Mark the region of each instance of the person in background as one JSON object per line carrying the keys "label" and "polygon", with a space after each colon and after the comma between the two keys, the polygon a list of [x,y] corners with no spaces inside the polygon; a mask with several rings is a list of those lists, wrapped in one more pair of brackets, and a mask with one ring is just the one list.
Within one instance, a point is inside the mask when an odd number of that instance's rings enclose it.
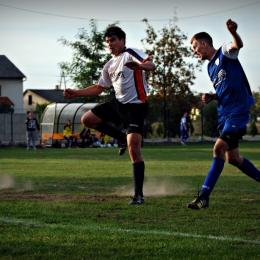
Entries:
{"label": "person in background", "polygon": [[[91,134],[90,133],[90,129],[88,127],[84,127],[81,132],[80,135],[81,140],[82,138],[82,147],[86,147],[87,145],[87,147],[91,146],[93,142],[93,138]],[[86,145],[85,143],[86,141]]]}
{"label": "person in background", "polygon": [[185,141],[186,143],[186,141],[189,137],[188,131],[187,120],[188,113],[186,112],[185,112],[181,119],[180,126],[180,130],[182,138],[181,143],[184,146],[186,146]]}
{"label": "person in background", "polygon": [[77,137],[72,131],[72,129],[71,120],[67,120],[67,124],[64,126],[63,133],[64,140],[65,138],[67,141],[67,147],[69,148],[73,147],[75,148],[79,147],[77,145]]}
{"label": "person in background", "polygon": [[28,149],[29,151],[31,142],[32,142],[33,148],[35,150],[37,150],[36,145],[36,143],[37,135],[40,129],[40,127],[38,123],[38,121],[34,116],[33,111],[29,112],[29,116],[25,121],[25,122],[27,129],[26,133],[27,143],[27,151]]}

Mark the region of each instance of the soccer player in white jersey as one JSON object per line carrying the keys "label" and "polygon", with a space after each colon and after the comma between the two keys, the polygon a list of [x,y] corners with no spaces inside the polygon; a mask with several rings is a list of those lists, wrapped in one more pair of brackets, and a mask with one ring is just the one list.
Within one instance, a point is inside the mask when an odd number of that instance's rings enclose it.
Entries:
{"label": "soccer player in white jersey", "polygon": [[223,169],[226,157],[227,162],[234,166],[253,179],[260,182],[260,171],[247,159],[241,156],[239,152],[238,145],[239,141],[246,132],[247,124],[249,120],[250,108],[254,101],[248,80],[238,59],[239,49],[243,47],[243,43],[237,32],[237,23],[230,19],[226,22],[226,26],[234,41],[228,43],[224,43],[217,51],[214,47],[211,36],[204,32],[196,34],[192,37],[191,42],[195,54],[202,60],[209,60],[208,67],[208,73],[211,79],[216,93],[214,94],[205,93],[202,97],[202,101],[206,104],[213,100],[217,100],[218,104],[217,108],[218,112],[218,128],[220,135],[215,144],[213,151],[213,161],[210,169],[204,181],[201,192],[195,200],[188,204],[188,208],[195,209],[205,208],[209,206],[209,197]]}
{"label": "soccer player in white jersey", "polygon": [[[119,140],[121,144],[119,152],[119,155],[123,155],[127,146],[132,164],[134,184],[134,195],[129,204],[136,205],[144,203],[143,188],[145,165],[141,153],[141,146],[144,121],[147,115],[148,105],[146,100],[147,88],[144,71],[151,71],[155,70],[155,66],[151,58],[146,54],[141,51],[134,48],[128,48],[125,46],[126,40],[126,34],[122,29],[116,26],[111,26],[106,31],[104,35],[104,39],[110,52],[114,56],[105,65],[98,81],[95,85],[79,90],[66,89],[63,94],[66,98],[95,96],[101,94],[104,90],[109,88],[113,85],[115,92],[115,99],[98,105],[90,111],[86,112],[82,117],[81,121],[86,127],[95,129],[107,135]],[[110,124],[111,122],[116,126],[123,125],[127,130],[127,134]]]}

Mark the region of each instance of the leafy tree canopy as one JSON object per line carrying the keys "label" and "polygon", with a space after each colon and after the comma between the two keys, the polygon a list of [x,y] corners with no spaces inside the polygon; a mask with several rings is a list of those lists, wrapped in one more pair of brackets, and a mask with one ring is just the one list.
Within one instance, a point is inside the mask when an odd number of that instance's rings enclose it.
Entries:
{"label": "leafy tree canopy", "polygon": [[[59,63],[61,69],[73,84],[76,88],[81,89],[92,85],[96,83],[99,77],[103,67],[108,60],[112,57],[110,53],[107,53],[105,43],[103,38],[106,28],[102,31],[98,31],[97,26],[95,20],[90,20],[90,32],[83,28],[79,29],[74,41],[70,41],[62,37],[58,40],[63,46],[69,46],[73,51],[73,56],[71,62],[63,62]],[[114,92],[112,87],[111,89],[104,91],[104,95],[112,95]],[[84,98],[85,101],[96,101],[97,97],[92,97],[90,98]],[[113,24],[107,26],[116,25],[117,21]]]}
{"label": "leafy tree canopy", "polygon": [[255,100],[255,104],[251,106],[250,113],[250,121],[254,121],[257,122],[257,117],[259,117],[260,115],[260,93],[258,92],[253,92],[253,96]]}
{"label": "leafy tree canopy", "polygon": [[170,21],[168,26],[156,33],[153,27],[149,24],[147,19],[143,19],[147,26],[147,37],[141,40],[145,47],[145,51],[153,60],[156,65],[156,70],[147,74],[147,81],[149,85],[149,95],[148,99],[155,110],[150,113],[154,118],[156,115],[162,115],[162,119],[164,123],[164,137],[166,137],[167,127],[172,136],[173,136],[179,133],[179,121],[184,111],[190,111],[190,108],[197,105],[197,100],[189,87],[194,84],[196,69],[201,69],[202,62],[196,58],[196,62],[193,61],[194,55],[191,47],[184,46],[187,39],[187,36],[181,32],[175,21],[174,22]]}
{"label": "leafy tree canopy", "polygon": [[13,113],[14,111],[14,110],[11,105],[4,101],[5,102],[0,103],[0,113]]}

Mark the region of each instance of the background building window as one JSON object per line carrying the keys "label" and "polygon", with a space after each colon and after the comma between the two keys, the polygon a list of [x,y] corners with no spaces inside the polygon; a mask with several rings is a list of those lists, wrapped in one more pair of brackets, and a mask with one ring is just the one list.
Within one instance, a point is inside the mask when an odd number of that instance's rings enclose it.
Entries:
{"label": "background building window", "polygon": [[28,105],[32,105],[32,95],[29,95],[28,98]]}

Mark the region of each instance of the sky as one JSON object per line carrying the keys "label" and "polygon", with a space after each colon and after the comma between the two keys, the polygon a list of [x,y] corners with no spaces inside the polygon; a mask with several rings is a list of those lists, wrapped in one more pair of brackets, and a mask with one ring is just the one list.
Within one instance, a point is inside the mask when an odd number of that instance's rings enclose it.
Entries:
{"label": "sky", "polygon": [[[70,62],[72,57],[72,50],[68,47],[62,45],[57,41],[62,37],[72,42],[80,28],[89,29],[89,19],[96,19],[98,30],[104,30],[108,24],[118,21],[120,26],[126,33],[127,47],[135,47],[144,50],[141,40],[146,37],[146,26],[142,21],[145,17],[157,32],[169,24],[175,15],[178,19],[177,25],[184,34],[188,36],[187,47],[189,43],[189,39],[196,33],[203,31],[207,32],[212,36],[214,47],[219,48],[224,42],[233,40],[224,23],[230,18],[238,24],[238,32],[244,43],[244,47],[240,50],[239,59],[245,71],[253,91],[259,91],[260,83],[260,1],[253,0],[159,0],[52,0],[0,0],[0,55],[4,55],[15,64],[26,77],[23,86],[23,91],[30,89],[54,89],[56,85],[60,85],[61,89],[65,89],[65,83],[61,76],[61,71],[58,64],[62,62]],[[201,72],[196,72],[197,78],[194,85],[190,87],[192,91],[207,93],[214,90],[207,74],[207,60],[203,66]],[[73,87],[70,82],[66,82],[66,87]]]}

